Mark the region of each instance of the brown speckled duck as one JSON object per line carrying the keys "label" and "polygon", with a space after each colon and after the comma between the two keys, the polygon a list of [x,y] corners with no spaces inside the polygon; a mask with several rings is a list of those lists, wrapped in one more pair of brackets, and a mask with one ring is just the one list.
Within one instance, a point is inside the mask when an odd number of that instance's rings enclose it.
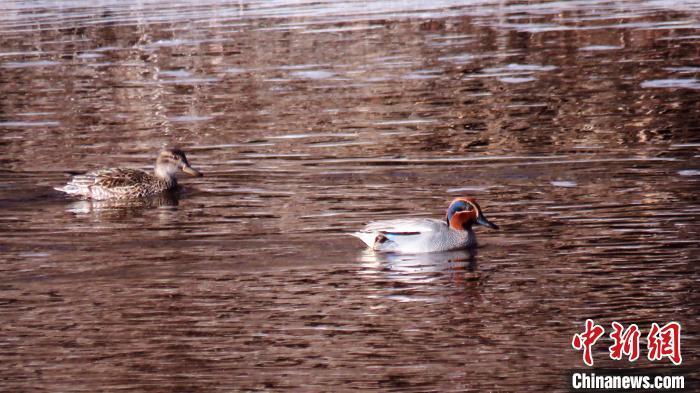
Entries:
{"label": "brown speckled duck", "polygon": [[155,170],[153,174],[138,169],[122,168],[109,168],[75,176],[63,187],[55,187],[56,190],[87,199],[100,200],[107,200],[137,198],[150,197],[175,188],[177,185],[176,174],[181,171],[198,177],[203,175],[191,167],[183,151],[176,149],[167,149],[161,151],[156,161]]}

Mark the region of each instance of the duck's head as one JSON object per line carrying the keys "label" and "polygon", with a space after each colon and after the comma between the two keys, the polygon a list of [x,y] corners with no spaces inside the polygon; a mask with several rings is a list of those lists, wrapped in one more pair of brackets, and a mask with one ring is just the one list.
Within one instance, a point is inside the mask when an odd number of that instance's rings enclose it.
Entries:
{"label": "duck's head", "polygon": [[448,224],[452,229],[459,230],[469,230],[475,224],[482,225],[492,229],[500,229],[497,225],[490,222],[484,215],[476,200],[472,198],[456,198],[450,205],[447,211],[446,219]]}
{"label": "duck's head", "polygon": [[157,159],[155,171],[157,176],[166,179],[172,179],[181,171],[194,176],[201,177],[202,174],[190,166],[184,152],[178,149],[166,149],[161,151]]}

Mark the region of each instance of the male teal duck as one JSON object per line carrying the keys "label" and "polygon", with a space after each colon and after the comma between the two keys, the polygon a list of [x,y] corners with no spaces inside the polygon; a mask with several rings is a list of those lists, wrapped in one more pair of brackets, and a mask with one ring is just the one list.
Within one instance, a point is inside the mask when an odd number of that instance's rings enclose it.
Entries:
{"label": "male teal duck", "polygon": [[476,247],[476,236],[472,228],[476,224],[485,226],[492,229],[498,229],[499,227],[487,220],[476,200],[472,198],[456,198],[449,206],[445,220],[441,220],[426,218],[414,218],[372,222],[360,231],[350,234],[360,239],[369,247],[376,251],[400,253],[419,253],[438,252]]}
{"label": "male teal duck", "polygon": [[177,187],[176,174],[181,171],[198,177],[203,175],[191,167],[183,151],[176,149],[167,149],[161,151],[156,161],[155,170],[153,174],[138,169],[122,168],[108,168],[73,177],[64,187],[55,187],[56,190],[72,195],[88,199],[99,200],[109,200],[150,197]]}

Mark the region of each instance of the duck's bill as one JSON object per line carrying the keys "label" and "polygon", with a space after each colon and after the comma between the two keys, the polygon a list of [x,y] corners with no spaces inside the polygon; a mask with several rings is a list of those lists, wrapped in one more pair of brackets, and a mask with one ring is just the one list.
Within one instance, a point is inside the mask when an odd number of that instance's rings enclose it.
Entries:
{"label": "duck's bill", "polygon": [[199,177],[203,176],[202,173],[201,173],[190,166],[183,166],[182,169],[182,171],[193,176]]}
{"label": "duck's bill", "polygon": [[492,229],[497,230],[499,229],[499,226],[487,220],[483,215],[479,215],[479,216],[476,221],[479,225],[485,226]]}

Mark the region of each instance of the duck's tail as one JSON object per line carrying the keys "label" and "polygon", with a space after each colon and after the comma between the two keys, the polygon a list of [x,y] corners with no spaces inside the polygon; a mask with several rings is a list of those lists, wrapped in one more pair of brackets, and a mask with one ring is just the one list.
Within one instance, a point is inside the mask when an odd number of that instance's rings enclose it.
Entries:
{"label": "duck's tail", "polygon": [[83,193],[83,189],[82,189],[74,184],[70,183],[69,183],[62,187],[53,187],[53,189],[70,195],[78,195]]}
{"label": "duck's tail", "polygon": [[356,232],[352,233],[348,233],[348,234],[357,238],[361,240],[369,247],[374,247],[375,242],[377,233],[372,232]]}

